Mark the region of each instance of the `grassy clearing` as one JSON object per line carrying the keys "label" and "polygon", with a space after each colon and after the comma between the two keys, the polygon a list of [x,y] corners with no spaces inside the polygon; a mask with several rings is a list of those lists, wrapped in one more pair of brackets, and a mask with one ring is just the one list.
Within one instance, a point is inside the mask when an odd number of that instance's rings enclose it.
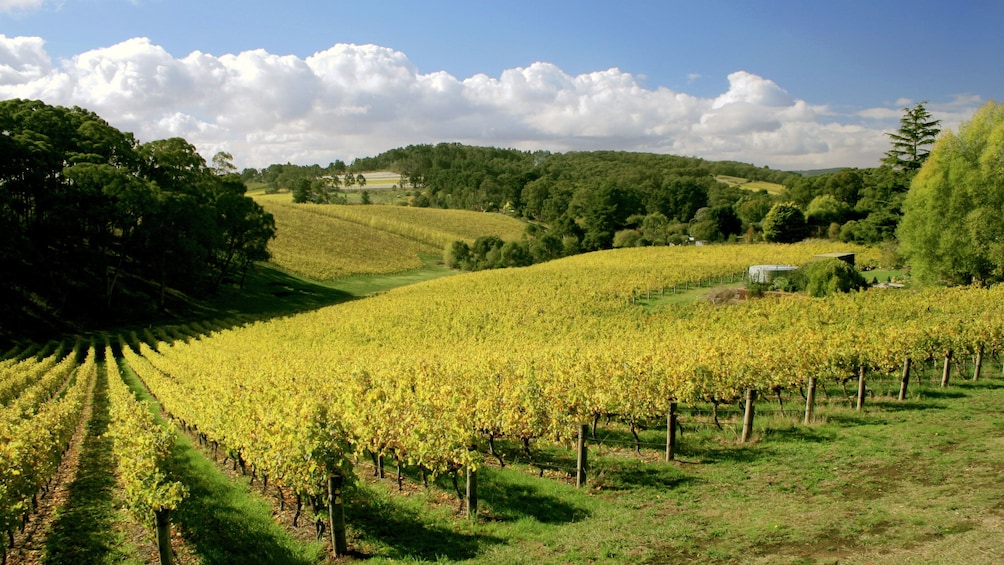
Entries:
{"label": "grassy clearing", "polygon": [[371,557],[368,562],[595,563],[985,563],[1004,560],[1002,489],[1004,485],[1004,422],[996,415],[1004,385],[996,368],[994,379],[959,382],[946,390],[932,384],[935,369],[928,366],[924,385],[914,383],[907,402],[893,401],[898,379],[872,380],[874,394],[864,413],[855,412],[842,400],[839,386],[830,383],[814,424],[801,426],[801,398],[789,399],[785,417],[771,398],[760,401],[754,444],[736,445],[738,411],[723,409],[724,432],[688,411],[676,463],[661,463],[665,432],[660,421],[641,433],[641,456],[634,452],[632,435],[616,424],[599,429],[600,445],[592,444],[589,486],[580,490],[569,484],[574,453],[559,446],[535,445],[532,465],[515,445],[500,445],[510,463],[503,470],[489,460],[479,475],[480,521],[474,524],[460,517],[447,480],[428,493],[417,487],[398,494],[393,479],[364,483],[355,494],[350,518],[353,544]]}
{"label": "grassy clearing", "polygon": [[723,175],[719,175],[714,178],[720,182],[754,192],[764,190],[773,195],[780,194],[785,188],[783,185],[764,181],[751,181],[745,178]]}

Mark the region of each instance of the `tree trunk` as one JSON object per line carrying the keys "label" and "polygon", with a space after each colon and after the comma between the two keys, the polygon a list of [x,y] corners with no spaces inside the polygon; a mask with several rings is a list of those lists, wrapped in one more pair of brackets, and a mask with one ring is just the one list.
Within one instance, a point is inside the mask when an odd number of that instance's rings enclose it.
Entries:
{"label": "tree trunk", "polygon": [[816,377],[809,377],[806,395],[806,401],[803,425],[808,425],[811,423],[814,409],[815,394],[816,388]]}
{"label": "tree trunk", "polygon": [[754,406],[757,392],[754,389],[748,388],[745,395],[745,406],[741,442],[746,443],[751,439],[754,420]]}
{"label": "tree trunk", "polygon": [[336,557],[344,556],[348,552],[347,547],[345,521],[344,520],[344,510],[342,498],[342,490],[343,478],[339,475],[330,475],[328,478],[328,500],[329,520],[333,549]]}
{"label": "tree trunk", "polygon": [[898,399],[903,402],[906,398],[906,397],[912,361],[908,355],[904,361],[902,375],[901,386]]}
{"label": "tree trunk", "polygon": [[579,430],[577,444],[576,487],[583,487],[586,482],[588,465],[587,460],[587,450],[586,437],[589,427],[587,424],[582,424]]}

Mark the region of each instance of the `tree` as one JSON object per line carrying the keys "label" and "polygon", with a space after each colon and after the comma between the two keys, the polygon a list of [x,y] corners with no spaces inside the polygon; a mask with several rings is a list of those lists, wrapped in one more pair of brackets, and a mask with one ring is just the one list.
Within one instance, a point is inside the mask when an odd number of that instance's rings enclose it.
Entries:
{"label": "tree", "polygon": [[940,137],[926,161],[914,178],[904,203],[904,215],[898,230],[902,254],[918,279],[927,282],[942,281],[951,284],[987,283],[1004,280],[1004,192],[1004,105],[988,101],[969,121],[961,126],[957,135],[948,132]]}
{"label": "tree", "polygon": [[212,168],[217,175],[225,175],[238,172],[236,168],[233,164],[233,156],[229,153],[221,151],[215,154],[212,159]]}
{"label": "tree", "polygon": [[803,212],[794,203],[779,203],[774,205],[764,218],[762,223],[764,239],[769,242],[786,243],[792,243],[800,241],[806,237],[808,228]]}
{"label": "tree", "polygon": [[837,199],[833,194],[824,194],[814,198],[808,207],[805,215],[808,223],[818,229],[826,229],[832,223],[842,223],[851,212],[850,206],[844,202]]}
{"label": "tree", "polygon": [[886,152],[883,162],[896,169],[907,171],[916,171],[921,167],[930,154],[924,147],[932,145],[940,132],[939,125],[941,120],[935,120],[923,105],[927,102],[923,101],[912,108],[904,108],[904,115],[900,121],[899,131],[887,133],[892,141],[892,148]]}
{"label": "tree", "polygon": [[812,297],[824,297],[839,293],[844,293],[867,288],[867,282],[858,270],[848,263],[839,259],[831,258],[810,263],[803,268],[804,272],[805,290]]}

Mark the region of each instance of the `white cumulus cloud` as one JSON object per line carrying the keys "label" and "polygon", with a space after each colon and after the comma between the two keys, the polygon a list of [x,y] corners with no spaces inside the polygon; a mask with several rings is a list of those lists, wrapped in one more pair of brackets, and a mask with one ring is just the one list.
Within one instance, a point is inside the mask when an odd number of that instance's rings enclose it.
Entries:
{"label": "white cumulus cloud", "polygon": [[[700,97],[662,87],[642,87],[643,77],[612,68],[573,76],[547,61],[504,71],[497,77],[479,74],[460,79],[442,71],[423,73],[402,52],[376,45],[339,44],[305,58],[276,55],[261,49],[217,56],[197,51],[179,59],[146,38],[136,38],[53,62],[41,37],[0,37],[0,98],[39,98],[51,104],[86,107],[143,141],[175,136],[187,138],[207,157],[222,149],[234,154],[236,165],[261,167],[273,163],[320,163],[371,155],[398,146],[446,141],[556,151],[602,149],[660,152],[749,162],[787,169],[877,165],[889,142],[884,133],[896,129],[902,110],[899,104],[842,112],[829,105],[812,105],[769,79],[741,70],[728,75],[729,88],[715,97]],[[977,96],[960,96],[953,101],[927,106],[946,126],[958,123],[983,103]]]}

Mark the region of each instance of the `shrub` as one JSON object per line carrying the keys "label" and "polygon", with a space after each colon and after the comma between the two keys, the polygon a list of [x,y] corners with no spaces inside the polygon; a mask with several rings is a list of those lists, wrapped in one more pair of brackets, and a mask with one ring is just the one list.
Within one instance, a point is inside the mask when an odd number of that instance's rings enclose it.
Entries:
{"label": "shrub", "polygon": [[810,296],[823,297],[839,292],[849,292],[853,290],[859,290],[867,287],[868,283],[855,267],[838,259],[827,259],[810,263],[804,267],[805,289]]}

